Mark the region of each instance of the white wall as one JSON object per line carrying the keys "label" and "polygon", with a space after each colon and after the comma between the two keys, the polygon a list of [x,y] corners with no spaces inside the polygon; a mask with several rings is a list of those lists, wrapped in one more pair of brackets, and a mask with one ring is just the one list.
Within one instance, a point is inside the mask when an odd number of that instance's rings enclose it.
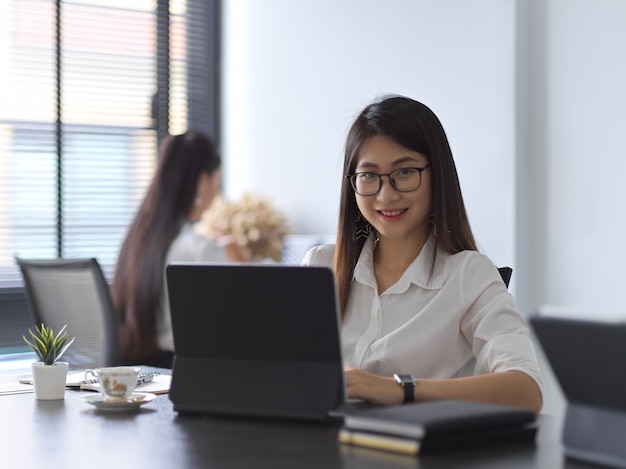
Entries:
{"label": "white wall", "polygon": [[[626,221],[622,215],[626,195],[624,145],[626,121],[626,65],[619,55],[626,42],[623,20],[626,16],[626,2],[619,0],[519,0],[517,13],[518,31],[516,56],[518,64],[516,114],[517,121],[516,204],[516,233],[517,296],[521,311],[530,313],[546,307],[586,318],[625,317],[626,305],[621,295],[624,282],[623,266],[626,261],[626,252],[622,247],[622,234],[626,232]],[[541,353],[548,389],[543,408],[549,413],[561,413],[564,408],[564,397],[545,359]]]}
{"label": "white wall", "polygon": [[225,157],[224,179],[226,196],[236,198],[248,191],[266,195],[288,214],[294,233],[334,233],[336,228],[344,144],[347,129],[358,112],[377,95],[390,92],[408,95],[427,104],[442,120],[454,153],[471,222],[481,247],[498,264],[515,266],[515,108],[515,0],[388,0],[319,0],[307,2],[288,0],[226,0],[224,4],[223,93],[222,151]]}
{"label": "white wall", "polygon": [[622,268],[626,260],[626,251],[621,248],[626,226],[622,207],[626,201],[626,145],[626,64],[619,55],[626,42],[626,29],[622,26],[626,13],[626,2],[618,0],[529,0],[518,12],[522,31],[518,38],[519,91],[516,111],[518,115],[517,196],[517,261],[519,278],[518,299],[529,312],[546,305],[601,314],[608,311],[625,313],[626,305],[621,296],[624,280]]}
{"label": "white wall", "polygon": [[626,285],[623,266],[626,262],[626,221],[625,214],[626,190],[626,62],[622,59],[626,40],[626,2],[620,0],[584,1],[551,0],[548,14],[549,20],[547,86],[549,143],[546,170],[549,177],[548,199],[547,248],[548,255],[546,268],[550,287],[544,300],[548,303],[592,310],[607,309],[626,311],[626,303],[622,294]]}
{"label": "white wall", "polygon": [[[626,112],[626,63],[621,58],[626,41],[623,21],[626,16],[626,3],[622,0],[531,0],[517,11],[524,29],[519,37],[521,54],[520,85],[517,108],[519,118],[517,169],[518,183],[517,206],[517,232],[518,300],[526,312],[547,307],[590,318],[626,318],[626,302],[622,297],[625,281],[626,252],[623,241],[626,230],[626,220],[623,215],[626,198]],[[557,388],[549,397],[548,408],[557,410],[563,408],[563,396]],[[557,387],[552,375],[547,375],[552,388]]]}

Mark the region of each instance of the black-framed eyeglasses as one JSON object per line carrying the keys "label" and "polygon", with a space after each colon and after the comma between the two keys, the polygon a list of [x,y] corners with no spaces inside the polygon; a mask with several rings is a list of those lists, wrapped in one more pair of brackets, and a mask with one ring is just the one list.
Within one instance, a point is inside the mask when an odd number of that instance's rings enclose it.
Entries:
{"label": "black-framed eyeglasses", "polygon": [[411,192],[416,190],[420,187],[422,172],[431,166],[429,162],[427,165],[421,168],[401,168],[388,173],[381,174],[367,171],[350,174],[345,176],[350,182],[353,189],[358,195],[365,196],[372,196],[378,193],[382,186],[382,177],[387,176],[392,186],[396,191],[403,192]]}

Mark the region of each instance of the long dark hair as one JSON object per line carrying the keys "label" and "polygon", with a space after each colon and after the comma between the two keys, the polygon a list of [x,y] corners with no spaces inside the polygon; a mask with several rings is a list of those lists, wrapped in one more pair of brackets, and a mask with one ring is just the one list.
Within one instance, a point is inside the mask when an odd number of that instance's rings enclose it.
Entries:
{"label": "long dark hair", "polygon": [[168,248],[180,231],[195,202],[198,178],[203,171],[210,175],[220,167],[221,161],[212,140],[201,132],[190,130],[181,135],[166,137],[161,144],[157,169],[142,203],[121,247],[111,289],[113,301],[117,311],[120,328],[121,355],[123,359],[136,359],[149,356],[158,352],[156,336],[156,312],[160,307],[164,285],[164,265]]}
{"label": "long dark hair", "polygon": [[[343,175],[354,173],[360,148],[368,138],[378,135],[388,137],[406,148],[423,154],[429,158],[432,178],[432,218],[433,228],[437,234],[437,246],[445,252],[453,254],[465,250],[478,250],[470,227],[462,196],[456,168],[446,134],[437,116],[426,105],[406,97],[394,95],[385,97],[369,105],[360,113],[351,127],[346,142]],[[357,261],[365,242],[365,238],[355,239],[354,231],[363,229],[366,222],[360,214],[356,201],[355,194],[348,180],[343,177],[338,225],[338,231],[334,263],[342,316],[347,304],[350,286]],[[433,268],[436,257],[432,258]]]}

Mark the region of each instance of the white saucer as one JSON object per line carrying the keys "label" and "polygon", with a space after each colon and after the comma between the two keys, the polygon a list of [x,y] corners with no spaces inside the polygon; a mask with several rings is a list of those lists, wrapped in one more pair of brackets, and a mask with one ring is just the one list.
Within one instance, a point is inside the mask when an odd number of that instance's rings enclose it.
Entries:
{"label": "white saucer", "polygon": [[138,409],[142,405],[155,399],[157,396],[151,393],[145,393],[135,392],[127,399],[110,399],[106,398],[100,393],[82,396],[80,399],[84,402],[94,405],[98,410],[109,411],[126,411]]}

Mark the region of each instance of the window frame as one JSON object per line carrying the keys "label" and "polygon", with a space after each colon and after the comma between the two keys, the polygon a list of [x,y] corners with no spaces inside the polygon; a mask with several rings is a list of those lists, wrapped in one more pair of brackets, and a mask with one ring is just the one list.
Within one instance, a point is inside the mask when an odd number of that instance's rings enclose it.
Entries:
{"label": "window frame", "polygon": [[[187,0],[187,35],[193,34],[195,49],[187,51],[185,57],[188,70],[186,88],[187,127],[202,130],[212,137],[219,147],[220,84],[221,18],[221,0]],[[157,31],[156,74],[157,92],[152,101],[152,115],[157,140],[155,148],[169,132],[171,74],[170,35],[171,17],[169,0],[156,0],[156,23]],[[56,174],[52,175],[56,185],[56,257],[63,257],[63,208],[62,204],[63,176],[63,124],[61,112],[63,106],[62,83],[61,10],[64,0],[55,0],[55,56],[56,120],[55,124],[56,142]],[[21,336],[31,324],[32,317],[23,287],[0,287],[0,354],[26,349]]]}

